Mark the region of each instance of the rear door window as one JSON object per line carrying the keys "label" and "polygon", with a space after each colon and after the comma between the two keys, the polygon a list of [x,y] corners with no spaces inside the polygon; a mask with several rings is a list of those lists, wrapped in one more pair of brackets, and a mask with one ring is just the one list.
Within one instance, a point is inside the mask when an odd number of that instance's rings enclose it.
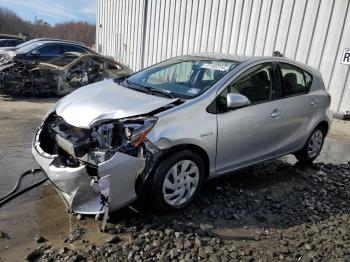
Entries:
{"label": "rear door window", "polygon": [[308,73],[301,69],[295,66],[289,64],[283,63],[279,64],[280,68],[283,82],[284,94],[286,96],[291,96],[295,95],[308,93],[311,87],[312,81],[312,76]]}

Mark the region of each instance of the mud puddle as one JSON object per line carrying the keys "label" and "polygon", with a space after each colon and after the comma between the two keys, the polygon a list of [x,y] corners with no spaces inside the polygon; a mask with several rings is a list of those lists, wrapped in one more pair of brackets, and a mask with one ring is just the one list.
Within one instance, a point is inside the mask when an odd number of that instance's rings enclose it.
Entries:
{"label": "mud puddle", "polygon": [[[80,221],[73,215],[67,212],[65,204],[57,192],[49,183],[36,189],[24,196],[21,204],[2,208],[0,216],[0,230],[6,233],[11,238],[7,240],[0,240],[0,250],[1,258],[6,259],[3,261],[23,261],[25,257],[28,253],[41,245],[51,246],[57,248],[83,249],[89,244],[100,244],[105,242],[106,238],[106,234],[99,232],[100,221],[96,221],[93,217],[85,217]],[[74,243],[69,243],[69,236],[76,228],[83,229],[85,233],[80,235]],[[36,243],[35,238],[39,236],[44,237],[46,241],[42,243]]]}

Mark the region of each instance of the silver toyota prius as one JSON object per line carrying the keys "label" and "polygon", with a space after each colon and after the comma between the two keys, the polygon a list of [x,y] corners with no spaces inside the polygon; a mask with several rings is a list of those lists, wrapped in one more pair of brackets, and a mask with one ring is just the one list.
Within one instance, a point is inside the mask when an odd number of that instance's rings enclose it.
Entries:
{"label": "silver toyota prius", "polygon": [[150,198],[156,208],[162,210],[178,210],[188,205],[206,180],[270,159],[293,153],[299,161],[312,162],[320,152],[332,118],[330,110],[330,97],[325,89],[321,74],[313,68],[284,58],[274,57],[252,57],[207,53],[201,53],[172,58],[135,73],[127,78],[111,79],[85,86],[59,100],[46,115],[33,140],[32,152],[35,159],[52,183],[63,196],[72,212],[86,214],[107,214],[129,204],[142,194]]}

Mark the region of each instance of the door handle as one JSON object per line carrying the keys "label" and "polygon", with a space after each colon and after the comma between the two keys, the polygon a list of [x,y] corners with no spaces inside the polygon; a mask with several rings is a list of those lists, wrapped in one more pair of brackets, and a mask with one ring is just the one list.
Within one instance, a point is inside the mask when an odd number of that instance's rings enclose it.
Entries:
{"label": "door handle", "polygon": [[311,106],[317,107],[318,105],[318,100],[312,99],[310,103]]}
{"label": "door handle", "polygon": [[273,110],[273,111],[270,115],[271,118],[278,118],[282,113],[282,111],[278,109],[277,109]]}

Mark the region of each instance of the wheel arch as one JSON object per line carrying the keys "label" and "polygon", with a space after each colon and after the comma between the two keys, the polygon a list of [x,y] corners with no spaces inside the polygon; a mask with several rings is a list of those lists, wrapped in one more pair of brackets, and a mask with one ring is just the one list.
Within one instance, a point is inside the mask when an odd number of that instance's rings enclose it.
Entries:
{"label": "wheel arch", "polygon": [[210,168],[210,164],[209,157],[205,150],[199,146],[198,145],[190,144],[179,144],[181,145],[176,145],[168,149],[167,149],[165,153],[161,155],[153,169],[154,169],[158,166],[160,162],[169,156],[176,153],[186,150],[193,152],[200,156],[203,161],[205,168],[206,172],[205,175],[205,179],[208,177]]}
{"label": "wheel arch", "polygon": [[299,161],[308,162],[308,163],[313,161],[313,160],[317,158],[322,148],[322,145],[320,149],[316,156],[309,156],[307,151],[307,147],[310,139],[315,130],[320,129],[321,129],[321,131],[324,135],[323,140],[323,142],[329,130],[329,122],[325,120],[321,120],[323,121],[318,122],[313,128],[308,137],[302,148],[295,152],[294,154]]}
{"label": "wheel arch", "polygon": [[326,121],[325,120],[321,121],[321,122],[317,124],[313,130],[314,130],[318,127],[321,127],[325,132],[324,136],[325,135],[326,136],[329,130],[329,123]]}
{"label": "wheel arch", "polygon": [[304,147],[310,137],[314,131],[317,127],[321,127],[325,132],[324,135],[326,136],[329,130],[330,124],[327,120],[323,118],[324,119],[319,119],[319,120],[309,124],[308,130],[299,149],[298,150]]}
{"label": "wheel arch", "polygon": [[[165,150],[157,160],[149,174],[143,182],[141,181],[136,181],[137,192],[141,193],[142,189],[143,188],[148,189],[154,177],[155,171],[161,162],[168,157],[173,154],[186,150],[188,150],[200,156],[203,161],[205,168],[205,175],[204,180],[205,180],[209,177],[210,163],[209,157],[208,155],[204,149],[197,145],[191,144],[178,144],[180,145],[175,145]],[[142,186],[140,184],[141,182]]]}

